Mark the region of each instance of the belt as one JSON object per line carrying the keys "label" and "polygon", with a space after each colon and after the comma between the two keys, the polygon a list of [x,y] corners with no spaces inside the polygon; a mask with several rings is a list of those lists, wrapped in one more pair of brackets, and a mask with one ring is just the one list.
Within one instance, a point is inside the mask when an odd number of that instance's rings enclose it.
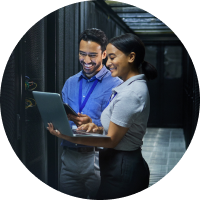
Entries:
{"label": "belt", "polygon": [[72,150],[78,152],[87,152],[98,151],[100,150],[96,147],[78,147],[76,148],[64,146],[63,149],[66,150],[67,149]]}

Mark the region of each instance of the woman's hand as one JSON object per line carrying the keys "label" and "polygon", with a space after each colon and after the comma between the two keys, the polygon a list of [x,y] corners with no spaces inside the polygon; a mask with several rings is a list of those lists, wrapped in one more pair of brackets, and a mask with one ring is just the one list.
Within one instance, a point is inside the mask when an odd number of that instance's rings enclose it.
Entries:
{"label": "woman's hand", "polygon": [[63,139],[63,134],[61,134],[58,130],[54,130],[53,124],[52,123],[48,123],[48,127],[47,128],[52,135],[56,135],[55,136]]}
{"label": "woman's hand", "polygon": [[84,124],[78,127],[77,130],[85,130],[87,132],[93,133],[97,133],[102,134],[103,132],[103,127],[99,127],[93,123],[86,123],[88,124]]}
{"label": "woman's hand", "polygon": [[92,119],[87,115],[79,113],[78,112],[78,116],[73,115],[69,114],[68,115],[68,119],[74,122],[76,125],[78,127],[84,124],[91,123],[92,123]]}

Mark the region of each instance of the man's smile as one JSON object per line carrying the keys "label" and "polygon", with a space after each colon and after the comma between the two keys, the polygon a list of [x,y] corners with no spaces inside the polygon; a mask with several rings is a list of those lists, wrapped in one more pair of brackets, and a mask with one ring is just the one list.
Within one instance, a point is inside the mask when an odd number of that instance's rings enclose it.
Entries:
{"label": "man's smile", "polygon": [[83,66],[84,68],[89,70],[90,69],[92,68],[93,64],[83,64]]}

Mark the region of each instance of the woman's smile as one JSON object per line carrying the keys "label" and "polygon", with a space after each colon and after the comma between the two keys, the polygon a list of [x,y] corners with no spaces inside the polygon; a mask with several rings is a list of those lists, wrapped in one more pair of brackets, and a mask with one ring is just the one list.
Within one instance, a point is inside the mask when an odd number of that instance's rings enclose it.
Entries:
{"label": "woman's smile", "polygon": [[117,71],[117,67],[113,67],[113,66],[109,68],[112,74],[116,69]]}

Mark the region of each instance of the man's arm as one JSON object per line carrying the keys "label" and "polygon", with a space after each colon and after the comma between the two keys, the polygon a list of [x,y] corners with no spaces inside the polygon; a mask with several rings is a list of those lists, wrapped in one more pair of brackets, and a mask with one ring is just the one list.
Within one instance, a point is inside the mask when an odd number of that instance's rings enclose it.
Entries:
{"label": "man's arm", "polygon": [[92,123],[92,120],[88,115],[84,114],[78,113],[78,116],[73,115],[69,114],[68,115],[68,119],[74,122],[76,125],[78,127],[84,124],[91,123]]}

